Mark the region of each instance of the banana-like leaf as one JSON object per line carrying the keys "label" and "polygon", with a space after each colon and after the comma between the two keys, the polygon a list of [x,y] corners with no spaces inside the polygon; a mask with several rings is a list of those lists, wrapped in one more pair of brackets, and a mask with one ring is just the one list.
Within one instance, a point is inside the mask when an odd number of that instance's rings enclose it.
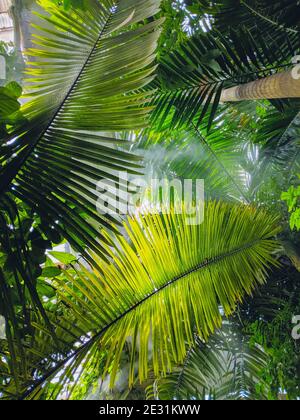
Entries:
{"label": "banana-like leaf", "polygon": [[267,399],[267,387],[263,388],[262,374],[267,364],[268,358],[266,353],[258,346],[248,344],[246,337],[241,335],[231,324],[225,326],[219,331],[205,344],[198,338],[194,346],[190,348],[183,365],[167,377],[156,380],[147,390],[147,399],[172,400],[204,400],[208,399],[219,400],[244,400]]}
{"label": "banana-like leaf", "polygon": [[[129,348],[131,361],[129,387],[134,383],[136,360],[138,356],[138,372],[140,381],[144,381],[152,368],[156,376],[170,372],[176,364],[181,363],[186,356],[187,346],[194,344],[194,330],[204,342],[222,324],[221,305],[227,317],[234,311],[238,302],[242,301],[244,295],[251,294],[257,286],[264,283],[270,266],[277,264],[274,253],[280,247],[274,238],[280,230],[277,217],[249,206],[210,202],[205,205],[205,218],[203,224],[191,224],[190,214],[186,210],[180,214],[174,211],[164,214],[144,214],[128,220],[124,227],[128,237],[117,235],[112,241],[113,248],[106,246],[111,258],[111,263],[102,262],[101,273],[95,268],[92,272],[83,266],[55,278],[52,283],[66,308],[65,316],[69,320],[74,320],[74,331],[70,330],[77,339],[67,355],[56,356],[58,361],[46,372],[40,373],[40,365],[31,367],[35,379],[23,383],[23,398],[37,398],[47,390],[46,383],[52,387],[51,381],[55,380],[57,390],[52,396],[60,392],[71,374],[75,376],[77,371],[100,353],[107,351],[105,373],[110,372],[113,387],[124,347]],[[87,333],[78,336],[78,329]],[[49,360],[46,353],[43,360]],[[96,264],[100,263],[94,255]]]}

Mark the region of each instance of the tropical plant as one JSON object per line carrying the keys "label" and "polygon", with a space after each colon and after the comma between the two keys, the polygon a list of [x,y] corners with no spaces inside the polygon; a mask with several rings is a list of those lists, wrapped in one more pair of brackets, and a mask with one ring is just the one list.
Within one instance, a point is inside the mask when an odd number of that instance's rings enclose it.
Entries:
{"label": "tropical plant", "polygon": [[297,1],[289,0],[281,0],[277,1],[267,0],[228,0],[224,1],[190,0],[185,0],[186,5],[191,12],[202,14],[206,13],[214,18],[213,23],[221,30],[226,32],[230,27],[245,26],[253,32],[260,30],[266,36],[282,34],[286,33],[296,35],[299,31],[300,14]]}
{"label": "tropical plant", "polygon": [[278,399],[278,397],[292,400],[299,398],[300,360],[300,343],[293,338],[292,331],[294,325],[291,320],[300,312],[299,288],[300,274],[286,257],[281,259],[282,266],[278,269],[274,270],[267,284],[261,288],[254,294],[253,299],[246,299],[244,303],[239,310],[239,315],[245,332],[250,338],[250,343],[257,343],[264,348],[267,355],[267,363],[261,378],[266,387],[269,399]]}
{"label": "tropical plant", "polygon": [[267,356],[259,346],[249,346],[247,337],[243,335],[232,325],[226,325],[214,335],[207,343],[203,343],[200,339],[196,339],[195,345],[191,347],[182,366],[178,367],[174,373],[163,378],[157,379],[147,390],[147,399],[172,400],[221,400],[225,399],[238,400],[245,400],[266,399],[267,393],[260,384],[262,375],[267,363]]}
{"label": "tropical plant", "polygon": [[282,262],[282,267],[273,271],[266,285],[255,292],[254,296],[245,300],[231,320],[205,344],[200,340],[196,341],[196,346],[191,347],[182,366],[178,366],[172,374],[155,380],[153,384],[147,388],[147,398],[152,399],[214,399],[218,400],[223,399],[275,399],[279,398],[296,399],[299,395],[299,345],[292,337],[291,330],[292,326],[291,321],[295,313],[299,313],[299,274],[285,258]]}
{"label": "tropical plant", "polygon": [[248,188],[246,178],[246,173],[242,160],[245,155],[245,146],[248,142],[247,135],[240,132],[240,120],[234,117],[231,112],[223,112],[222,117],[222,124],[214,123],[210,132],[206,131],[208,115],[204,118],[203,123],[197,128],[165,131],[161,133],[151,132],[142,133],[138,139],[133,150],[143,156],[143,162],[146,168],[146,172],[152,176],[166,177],[171,180],[175,177],[183,180],[188,179],[195,181],[201,179],[205,181],[205,194],[208,199],[215,198],[225,200],[241,201],[248,202]]}
{"label": "tropical plant", "polygon": [[195,35],[186,41],[169,55],[162,57],[159,69],[160,78],[156,85],[161,92],[155,99],[156,108],[153,117],[160,129],[166,117],[170,118],[171,128],[177,127],[183,124],[189,124],[193,122],[198,125],[209,110],[210,116],[207,127],[210,128],[217,111],[220,102],[234,102],[242,100],[286,98],[299,96],[299,79],[294,78],[291,71],[279,71],[290,66],[295,49],[300,47],[298,42],[293,44],[286,38],[281,45],[280,50],[275,50],[272,42],[266,45],[262,38],[254,39],[249,31],[243,29],[231,30],[230,35],[224,35],[214,30],[204,33]]}
{"label": "tropical plant", "polygon": [[13,127],[15,124],[20,122],[22,115],[20,112],[20,103],[18,99],[22,93],[22,88],[18,83],[14,82],[10,82],[0,88],[0,133],[2,137],[8,135],[8,131],[9,127]]}
{"label": "tropical plant", "polygon": [[[1,230],[1,246],[8,251],[7,260],[15,260],[14,274],[7,279],[4,261],[0,269],[1,281],[4,287],[0,294],[1,307],[10,308],[3,314],[9,323],[15,324],[16,310],[12,306],[12,290],[19,290],[24,306],[29,300],[46,317],[35,287],[36,278],[32,273],[31,264],[28,258],[28,245],[20,234],[14,242],[18,249],[5,247],[4,242],[10,244],[10,233],[19,229],[20,216],[16,200],[29,206],[37,221],[34,249],[39,247],[39,243],[49,239],[55,243],[62,237],[75,249],[91,261],[87,247],[104,257],[104,248],[100,242],[106,240],[99,229],[104,226],[111,230],[115,220],[96,211],[97,183],[103,178],[114,181],[122,189],[124,182],[117,173],[126,171],[134,173],[140,168],[139,159],[122,149],[122,142],[115,132],[124,130],[144,127],[147,123],[151,93],[144,94],[137,92],[153,79],[153,61],[161,21],[157,20],[145,24],[141,22],[159,12],[159,1],[155,0],[87,1],[85,10],[71,8],[68,12],[49,1],[38,2],[45,10],[39,17],[34,38],[35,49],[29,49],[22,108],[23,123],[9,128],[7,133],[1,137],[0,152],[0,176]],[[19,108],[10,85],[2,89],[1,94],[11,97],[5,104],[8,115]]]}
{"label": "tropical plant", "polygon": [[[23,398],[57,397],[71,377],[78,378],[85,367],[105,356],[104,374],[109,371],[113,386],[118,369],[122,352],[127,342],[130,354],[129,387],[134,383],[136,360],[138,354],[138,369],[140,382],[147,378],[151,369],[155,375],[165,374],[185,358],[187,346],[194,343],[194,331],[204,342],[222,324],[221,305],[227,317],[232,313],[245,294],[251,294],[257,285],[264,283],[269,267],[277,264],[274,253],[278,250],[278,244],[274,239],[280,230],[277,217],[248,206],[209,202],[205,208],[206,217],[202,224],[196,223],[187,208],[180,214],[173,209],[165,214],[146,214],[129,219],[124,226],[129,240],[117,234],[113,239],[107,234],[107,238],[114,247],[104,244],[112,262],[106,263],[93,254],[97,266],[101,265],[101,272],[94,268],[93,272],[83,266],[74,266],[70,271],[65,269],[60,277],[56,275],[51,283],[65,308],[56,319],[56,336],[60,337],[63,326],[67,324],[68,328],[63,329],[64,337],[62,351],[53,355],[53,347],[44,354],[38,343],[33,342],[28,350],[31,356],[31,349],[38,349],[39,363],[30,365],[30,358],[26,364],[30,366],[31,378],[19,376],[13,380],[6,380],[7,390],[2,385],[2,391]],[[32,337],[48,334],[45,328],[33,323],[40,332]],[[59,350],[59,343],[55,343],[51,345]],[[51,388],[47,395],[46,383]],[[41,340],[42,348],[46,344]],[[73,346],[69,345],[73,338]]]}
{"label": "tropical plant", "polygon": [[[172,0],[160,0],[56,0],[16,1],[12,10],[16,26],[22,19],[21,9],[32,3],[40,13],[33,19],[34,46],[24,53],[27,64],[23,98],[19,84],[7,83],[0,92],[0,399],[83,399],[90,395],[106,398],[143,398],[145,387],[154,381],[149,397],[161,398],[262,399],[299,398],[299,350],[290,333],[292,315],[299,310],[297,283],[300,269],[299,234],[289,229],[287,209],[280,195],[292,185],[296,185],[283,198],[295,204],[299,169],[299,99],[298,67],[291,72],[291,62],[299,50],[299,8],[295,1],[247,0],[240,1]],[[122,191],[126,189],[126,177],[119,177],[119,172],[140,173],[144,163],[148,177],[155,173],[170,179],[205,179],[206,199],[216,198],[222,201],[206,203],[204,224],[189,224],[195,220],[187,208],[177,214],[173,206],[155,214],[136,209],[136,214],[120,225],[121,218],[99,211],[97,181],[104,179],[113,182]],[[17,50],[32,44],[29,27],[16,29]],[[63,241],[72,250],[70,255],[50,249]],[[258,285],[262,285],[268,277],[269,283],[252,296]],[[224,312],[231,320],[223,322]],[[282,262],[283,269],[272,268]]]}
{"label": "tropical plant", "polygon": [[170,399],[252,399],[297,399],[299,395],[299,358],[300,352],[299,343],[293,339],[291,332],[293,315],[299,312],[299,274],[287,259],[283,257],[281,267],[273,271],[266,285],[258,289],[251,298],[247,298],[231,318],[229,323],[225,323],[222,329],[210,338],[207,345],[200,340],[190,349],[183,365],[178,367],[172,374],[155,380],[153,384],[147,388],[147,398]]}
{"label": "tropical plant", "polygon": [[[298,230],[300,230],[300,209],[299,205],[300,189],[300,185],[296,186],[291,186],[287,192],[282,193],[282,197],[281,195],[282,200],[286,201],[288,206],[289,213],[291,213],[290,220],[290,227],[292,230],[296,228]],[[300,180],[300,175],[299,178]]]}

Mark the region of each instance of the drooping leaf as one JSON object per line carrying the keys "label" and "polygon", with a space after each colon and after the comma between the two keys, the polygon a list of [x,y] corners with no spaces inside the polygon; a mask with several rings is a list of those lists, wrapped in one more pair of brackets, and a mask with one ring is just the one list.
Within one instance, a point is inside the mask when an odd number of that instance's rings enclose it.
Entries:
{"label": "drooping leaf", "polygon": [[[38,307],[46,318],[34,284],[41,273],[41,268],[35,266],[32,272],[32,260],[41,265],[45,260],[45,247],[36,246],[47,239],[55,243],[65,238],[75,250],[89,258],[87,247],[105,258],[101,230],[104,226],[112,230],[117,220],[97,207],[98,197],[97,184],[104,179],[115,183],[117,189],[126,188],[124,172],[138,173],[141,169],[140,159],[124,150],[125,141],[120,140],[116,132],[143,127],[148,124],[150,92],[143,94],[137,92],[155,78],[153,63],[161,21],[145,22],[159,11],[160,0],[103,0],[85,0],[85,9],[71,7],[68,11],[49,0],[39,2],[44,9],[35,19],[34,47],[26,52],[27,62],[22,111],[23,119],[20,124],[10,126],[1,137],[0,150],[0,200],[1,248],[10,249],[8,262],[15,261],[15,265],[9,273],[1,268],[1,277],[7,291],[0,293],[0,304],[6,308],[10,305],[10,315],[6,317],[11,323],[16,311],[9,296],[12,288],[20,294],[21,305]],[[33,231],[40,238],[29,243],[34,245],[30,253],[25,239],[19,229],[18,210],[13,209],[17,202],[28,206],[40,226]],[[17,98],[20,92],[18,85],[12,83],[0,89],[0,94],[6,98],[0,100],[0,117],[10,115],[19,109]]]}
{"label": "drooping leaf", "polygon": [[[279,246],[273,238],[280,230],[277,217],[268,214],[263,210],[256,210],[251,207],[210,202],[206,205],[204,223],[190,225],[191,219],[188,213],[147,214],[128,220],[124,227],[130,241],[121,236],[115,236],[115,250],[107,246],[107,251],[111,257],[111,263],[102,262],[101,273],[96,269],[92,272],[82,266],[65,271],[65,278],[56,278],[53,284],[66,308],[65,317],[74,323],[74,331],[68,330],[75,336],[73,349],[61,358],[45,372],[39,375],[39,366],[32,367],[37,379],[23,383],[23,398],[39,398],[40,392],[45,392],[53,377],[60,378],[52,397],[57,396],[68,382],[66,372],[73,373],[100,352],[107,351],[105,372],[110,371],[112,386],[119,367],[120,357],[126,344],[131,356],[129,386],[133,383],[137,356],[140,381],[145,380],[152,369],[156,375],[165,374],[184,359],[189,345],[194,344],[194,330],[204,341],[222,324],[221,305],[228,316],[232,313],[245,294],[251,294],[257,285],[263,284],[267,276],[268,267],[275,264],[274,253]],[[85,335],[77,334],[85,330]]]}

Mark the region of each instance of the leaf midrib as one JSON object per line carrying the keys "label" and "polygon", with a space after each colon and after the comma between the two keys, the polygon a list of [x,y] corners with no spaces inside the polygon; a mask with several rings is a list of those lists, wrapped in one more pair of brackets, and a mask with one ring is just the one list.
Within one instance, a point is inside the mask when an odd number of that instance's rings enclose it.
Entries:
{"label": "leaf midrib", "polygon": [[298,34],[300,32],[296,30],[296,29],[285,26],[275,21],[269,17],[256,10],[243,0],[241,0],[241,3],[255,16],[257,16],[263,20],[283,30],[294,34]]}
{"label": "leaf midrib", "polygon": [[241,252],[254,246],[264,239],[262,238],[257,238],[257,239],[233,249],[233,250],[227,252],[211,258],[207,259],[188,270],[177,276],[154,291],[142,299],[125,311],[104,327],[96,334],[68,357],[62,361],[41,379],[30,389],[23,394],[20,398],[22,400],[28,397],[36,389],[55,374],[67,363],[91,346],[110,328],[117,323],[127,315],[139,307],[149,299],[176,282],[200,270]]}
{"label": "leaf midrib", "polygon": [[[16,166],[16,168],[13,168],[14,164],[14,160],[8,165],[5,171],[2,175],[4,182],[0,182],[0,197],[8,189],[13,180],[17,177],[19,172],[36,147],[53,124],[58,115],[64,106],[67,102],[74,89],[80,80],[83,73],[90,61],[110,21],[116,10],[111,10],[100,33],[84,63],[80,71],[71,85],[62,101],[52,116],[47,125],[37,139],[33,144],[25,149],[22,157],[19,162]],[[115,4],[116,6],[120,0],[115,0]],[[10,173],[6,177],[7,172],[12,172]],[[11,167],[14,170],[10,171]]]}

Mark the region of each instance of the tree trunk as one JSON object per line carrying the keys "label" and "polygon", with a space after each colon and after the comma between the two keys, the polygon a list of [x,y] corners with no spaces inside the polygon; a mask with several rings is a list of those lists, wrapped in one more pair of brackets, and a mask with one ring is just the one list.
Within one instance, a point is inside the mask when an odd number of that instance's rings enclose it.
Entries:
{"label": "tree trunk", "polygon": [[233,102],[247,100],[272,99],[279,99],[300,97],[300,77],[296,68],[285,72],[275,74],[271,76],[248,83],[223,90],[221,97],[220,102]]}
{"label": "tree trunk", "polygon": [[35,0],[12,0],[12,9],[13,13],[15,30],[15,34],[17,34],[17,38],[16,40],[19,44],[21,50],[25,50],[32,47],[31,37],[32,33],[31,23],[33,23],[35,19],[33,12],[41,10]]}

